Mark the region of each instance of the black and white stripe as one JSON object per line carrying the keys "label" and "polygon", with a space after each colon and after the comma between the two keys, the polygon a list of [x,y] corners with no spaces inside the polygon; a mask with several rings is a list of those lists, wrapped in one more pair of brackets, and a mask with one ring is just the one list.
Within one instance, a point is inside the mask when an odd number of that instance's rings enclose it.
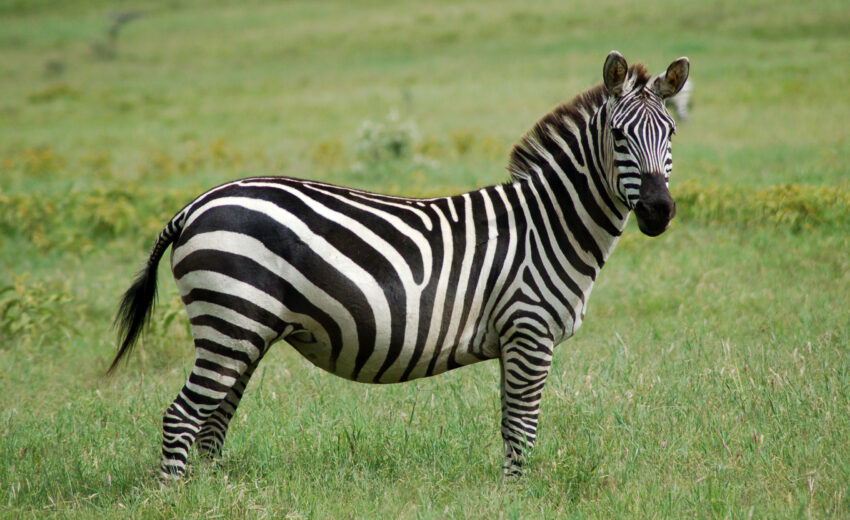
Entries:
{"label": "black and white stripe", "polygon": [[502,428],[506,474],[518,473],[525,454],[535,441],[539,405],[554,346],[573,335],[582,323],[587,300],[598,272],[610,254],[641,191],[641,176],[648,172],[670,172],[669,145],[670,121],[651,79],[640,65],[623,71],[619,90],[598,86],[545,116],[517,145],[510,158],[511,181],[452,197],[425,199],[392,197],[321,183],[283,177],[260,177],[235,181],[205,192],[179,212],[158,237],[147,265],[125,295],[117,319],[123,339],[110,371],[133,345],[149,315],[155,292],[156,265],[166,248],[172,244],[171,268],[189,316],[197,360],[185,385],[163,418],[163,476],[181,476],[191,444],[212,456],[221,452],[227,428],[250,378],[269,346],[283,339],[314,364],[341,377],[368,383],[395,383],[433,375],[495,357],[501,361]]}
{"label": "black and white stripe", "polygon": [[[633,209],[639,197],[642,173],[663,174],[666,183],[672,170],[672,156],[670,138],[674,134],[675,124],[664,105],[662,100],[656,96],[645,96],[634,93],[624,97],[610,117],[610,121],[614,143],[614,160],[619,172],[619,188],[626,199],[630,208]],[[651,114],[648,119],[645,114]]]}

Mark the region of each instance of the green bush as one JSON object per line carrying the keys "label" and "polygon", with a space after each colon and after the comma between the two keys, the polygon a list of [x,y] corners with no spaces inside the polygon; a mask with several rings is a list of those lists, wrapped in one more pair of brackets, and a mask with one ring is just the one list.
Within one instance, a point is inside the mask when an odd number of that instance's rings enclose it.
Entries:
{"label": "green bush", "polygon": [[86,253],[97,243],[118,238],[135,237],[148,241],[152,240],[170,218],[197,193],[192,190],[167,190],[130,185],[126,188],[99,188],[89,191],[72,190],[58,197],[51,197],[35,194],[7,194],[0,191],[0,232],[9,237],[15,236],[22,237],[42,251],[63,250]]}
{"label": "green bush", "polygon": [[778,185],[759,189],[728,186],[706,186],[691,181],[675,187],[672,191],[677,203],[678,217],[684,221],[695,221],[706,224],[734,224],[759,227],[766,226],[786,227],[795,232],[820,226],[842,226],[850,219],[850,190],[838,187],[815,185]]}
{"label": "green bush", "polygon": [[416,124],[410,119],[403,119],[397,110],[391,110],[382,121],[374,122],[370,120],[364,121],[360,128],[355,148],[360,159],[371,163],[383,161],[389,159],[397,159],[410,156],[419,133]]}
{"label": "green bush", "polygon": [[[0,350],[6,346],[28,342],[38,339],[43,341],[48,340],[67,339],[76,331],[75,324],[81,313],[80,307],[74,303],[69,284],[65,282],[54,282],[30,281],[27,273],[15,277],[11,283],[0,287]],[[65,344],[59,340],[60,345]]]}

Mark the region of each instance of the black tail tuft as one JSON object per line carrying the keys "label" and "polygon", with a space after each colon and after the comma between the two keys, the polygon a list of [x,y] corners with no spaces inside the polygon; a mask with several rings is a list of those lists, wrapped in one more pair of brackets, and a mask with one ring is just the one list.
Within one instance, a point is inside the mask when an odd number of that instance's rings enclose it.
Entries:
{"label": "black tail tuft", "polygon": [[114,321],[113,326],[118,329],[120,347],[106,374],[110,375],[116,367],[122,357],[131,351],[146,324],[149,322],[156,296],[157,274],[157,262],[151,262],[138,274],[133,284],[124,294]]}
{"label": "black tail tuft", "polygon": [[114,370],[122,357],[132,350],[142,331],[150,319],[156,297],[157,273],[157,266],[165,251],[179,235],[185,222],[187,210],[185,208],[174,216],[162,230],[156,240],[148,258],[147,265],[138,274],[132,286],[125,292],[112,326],[118,329],[118,338],[120,345],[115,357],[105,374],[110,375]]}

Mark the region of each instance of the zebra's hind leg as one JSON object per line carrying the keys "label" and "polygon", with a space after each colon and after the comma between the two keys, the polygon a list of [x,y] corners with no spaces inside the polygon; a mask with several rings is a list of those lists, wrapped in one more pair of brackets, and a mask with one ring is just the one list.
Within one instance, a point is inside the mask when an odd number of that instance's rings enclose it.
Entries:
{"label": "zebra's hind leg", "polygon": [[204,421],[196,440],[196,446],[202,456],[212,459],[220,457],[230,421],[235,413],[250,379],[259,363],[261,357],[243,373],[216,410]]}
{"label": "zebra's hind leg", "polygon": [[[162,478],[180,478],[185,472],[189,449],[209,420],[232,393],[241,396],[244,386],[265,350],[266,345],[227,337],[222,334],[209,332],[198,334],[192,327],[196,346],[196,361],[188,380],[163,416],[163,434],[161,474]],[[228,415],[223,408],[222,416]]]}
{"label": "zebra's hind leg", "polygon": [[553,345],[551,340],[534,335],[515,332],[510,342],[503,346],[500,359],[501,371],[501,393],[502,415],[501,430],[505,452],[503,467],[503,474],[507,477],[519,476],[522,472],[522,467],[529,452],[534,446],[537,432],[539,409],[543,388],[550,369]]}

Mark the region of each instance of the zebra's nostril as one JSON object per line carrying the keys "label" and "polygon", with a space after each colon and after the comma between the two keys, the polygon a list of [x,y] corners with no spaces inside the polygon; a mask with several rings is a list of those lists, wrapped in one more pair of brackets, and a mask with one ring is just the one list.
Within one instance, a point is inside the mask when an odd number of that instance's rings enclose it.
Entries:
{"label": "zebra's nostril", "polygon": [[639,214],[641,217],[650,218],[672,218],[675,213],[675,204],[672,199],[664,198],[658,198],[649,200],[639,199],[635,207],[635,212]]}
{"label": "zebra's nostril", "polygon": [[668,220],[672,218],[675,212],[675,203],[671,200],[663,199],[652,202],[652,212],[659,218],[664,218]]}

